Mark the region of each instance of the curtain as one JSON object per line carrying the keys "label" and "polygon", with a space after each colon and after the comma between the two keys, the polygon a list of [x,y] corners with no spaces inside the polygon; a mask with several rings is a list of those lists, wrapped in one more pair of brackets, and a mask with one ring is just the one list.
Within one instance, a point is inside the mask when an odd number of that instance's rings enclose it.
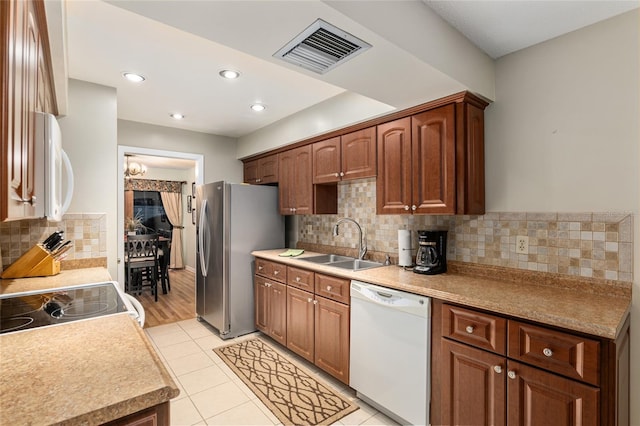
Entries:
{"label": "curtain", "polygon": [[180,269],[184,268],[182,253],[182,230],[184,227],[182,224],[182,194],[179,192],[160,192],[160,194],[165,212],[173,228],[172,233],[172,244],[169,264],[169,268],[176,269]]}

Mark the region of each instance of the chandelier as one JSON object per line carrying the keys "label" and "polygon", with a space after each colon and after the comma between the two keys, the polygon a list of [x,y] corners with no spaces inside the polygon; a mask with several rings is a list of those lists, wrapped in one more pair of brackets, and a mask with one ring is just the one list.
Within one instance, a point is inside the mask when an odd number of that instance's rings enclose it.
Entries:
{"label": "chandelier", "polygon": [[129,159],[130,155],[126,155],[126,162],[125,166],[124,171],[125,178],[130,178],[138,176],[144,176],[147,170],[146,166],[140,163],[133,161],[130,162]]}

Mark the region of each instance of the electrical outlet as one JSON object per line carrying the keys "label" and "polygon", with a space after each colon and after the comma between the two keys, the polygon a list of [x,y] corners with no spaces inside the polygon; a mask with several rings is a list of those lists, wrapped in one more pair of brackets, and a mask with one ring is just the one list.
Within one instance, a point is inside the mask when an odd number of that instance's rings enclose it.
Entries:
{"label": "electrical outlet", "polygon": [[519,254],[528,254],[529,252],[529,240],[528,236],[516,236],[516,247],[515,252]]}

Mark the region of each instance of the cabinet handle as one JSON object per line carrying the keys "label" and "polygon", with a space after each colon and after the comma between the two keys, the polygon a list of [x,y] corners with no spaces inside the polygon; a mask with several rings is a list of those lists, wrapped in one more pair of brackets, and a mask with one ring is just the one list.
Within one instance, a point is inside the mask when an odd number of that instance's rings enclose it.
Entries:
{"label": "cabinet handle", "polygon": [[551,357],[553,355],[553,351],[549,348],[544,348],[543,350],[543,354],[547,357]]}
{"label": "cabinet handle", "polygon": [[271,283],[269,283],[265,282],[265,287],[271,287]]}
{"label": "cabinet handle", "polygon": [[261,180],[262,179],[258,178],[256,180],[257,183],[261,182]]}
{"label": "cabinet handle", "polygon": [[466,327],[465,330],[468,334],[472,334],[474,331],[474,327],[470,325]]}
{"label": "cabinet handle", "polygon": [[416,205],[412,205],[411,209],[413,210],[411,211],[415,211],[417,208],[417,206]]}
{"label": "cabinet handle", "polygon": [[326,290],[330,292],[332,290],[332,286],[328,285],[326,288]]}
{"label": "cabinet handle", "polygon": [[344,172],[340,172],[340,177],[343,177],[345,175]]}
{"label": "cabinet handle", "polygon": [[299,282],[300,281],[300,277],[296,276],[295,280],[297,281],[295,282]]}
{"label": "cabinet handle", "polygon": [[405,211],[408,211],[409,210],[409,206],[407,205],[405,205],[404,208]]}
{"label": "cabinet handle", "polygon": [[494,371],[498,374],[501,374],[502,372],[502,367],[499,365],[497,365],[493,367]]}
{"label": "cabinet handle", "polygon": [[515,379],[516,377],[516,372],[512,370],[509,370],[507,374],[510,379]]}

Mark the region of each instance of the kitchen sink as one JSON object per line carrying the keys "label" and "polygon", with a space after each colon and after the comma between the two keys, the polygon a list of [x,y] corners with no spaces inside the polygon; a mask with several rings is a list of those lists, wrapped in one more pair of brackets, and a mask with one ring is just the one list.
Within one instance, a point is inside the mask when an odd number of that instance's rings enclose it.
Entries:
{"label": "kitchen sink", "polygon": [[355,271],[383,266],[383,264],[381,263],[353,258],[351,257],[332,254],[328,254],[322,255],[302,258],[300,260],[342,269],[347,269]]}
{"label": "kitchen sink", "polygon": [[331,264],[336,262],[357,260],[351,257],[332,254],[327,254],[325,255],[321,255],[309,257],[301,258],[300,260],[321,264]]}
{"label": "kitchen sink", "polygon": [[343,269],[347,269],[355,271],[373,268],[383,266],[383,264],[378,262],[356,259],[351,260],[342,261],[329,264],[328,266],[336,267]]}

